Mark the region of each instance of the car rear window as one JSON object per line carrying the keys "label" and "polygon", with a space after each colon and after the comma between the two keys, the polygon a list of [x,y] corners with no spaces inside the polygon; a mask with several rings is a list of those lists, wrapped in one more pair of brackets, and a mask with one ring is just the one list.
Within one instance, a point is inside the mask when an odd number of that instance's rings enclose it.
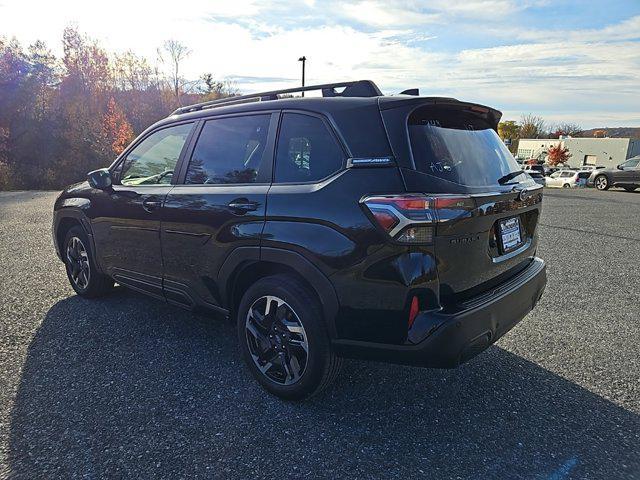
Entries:
{"label": "car rear window", "polygon": [[[467,108],[439,106],[426,106],[418,109],[410,115],[408,125],[411,147],[416,169],[445,180],[468,186],[479,186],[496,185],[506,174],[522,170],[509,151],[480,111],[476,112]],[[515,177],[509,181],[517,182],[527,178],[523,175]]]}

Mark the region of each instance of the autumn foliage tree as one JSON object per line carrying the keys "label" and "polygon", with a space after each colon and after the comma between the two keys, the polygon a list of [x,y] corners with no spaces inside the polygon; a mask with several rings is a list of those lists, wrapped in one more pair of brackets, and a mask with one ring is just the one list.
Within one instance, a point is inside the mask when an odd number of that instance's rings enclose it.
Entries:
{"label": "autumn foliage tree", "polygon": [[552,166],[557,166],[561,164],[565,165],[571,156],[567,147],[566,147],[561,144],[560,144],[549,147],[548,154],[547,163]]}
{"label": "autumn foliage tree", "polygon": [[[109,165],[137,134],[156,121],[166,116],[180,104],[197,102],[212,96],[221,97],[236,94],[230,83],[217,80],[210,75],[191,83],[183,78],[181,64],[188,54],[188,49],[176,42],[165,43],[164,48],[167,72],[160,72],[145,59],[130,52],[115,54],[108,52],[98,42],[70,27],[65,29],[62,37],[63,55],[57,59],[43,42],[37,42],[25,48],[16,40],[0,37],[0,190],[22,188],[55,189],[84,179],[88,171]],[[186,86],[192,86],[191,91],[187,91]]]}
{"label": "autumn foliage tree", "polygon": [[110,153],[118,155],[123,151],[133,138],[133,130],[121,108],[117,104],[113,98],[110,98],[107,106],[107,110],[103,117],[102,126],[102,130],[103,136],[110,148]]}
{"label": "autumn foliage tree", "polygon": [[507,120],[499,123],[498,128],[498,134],[502,140],[510,140],[509,149],[514,155],[517,151],[518,140],[520,136],[520,125],[513,121]]}

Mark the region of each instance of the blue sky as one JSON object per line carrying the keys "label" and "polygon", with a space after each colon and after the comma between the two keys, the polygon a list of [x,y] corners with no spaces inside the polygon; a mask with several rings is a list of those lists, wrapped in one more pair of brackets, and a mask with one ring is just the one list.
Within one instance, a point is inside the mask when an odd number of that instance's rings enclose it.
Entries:
{"label": "blue sky", "polygon": [[446,95],[491,105],[504,111],[504,118],[518,120],[523,113],[536,113],[551,122],[572,121],[586,128],[597,126],[640,126],[640,1],[464,0],[397,1],[393,0],[322,1],[248,0],[218,1],[205,0],[175,1],[136,2],[121,0],[98,3],[77,0],[42,2],[31,0],[0,1],[0,35],[15,36],[25,42],[44,39],[58,52],[62,29],[72,22],[111,50],[122,51],[129,49],[156,62],[156,48],[167,38],[179,39],[193,51],[183,66],[185,75],[196,79],[203,71],[234,80],[242,92],[291,86],[299,82],[300,66],[296,58],[306,54],[308,83],[368,78],[376,81],[386,94],[417,86],[424,95]]}

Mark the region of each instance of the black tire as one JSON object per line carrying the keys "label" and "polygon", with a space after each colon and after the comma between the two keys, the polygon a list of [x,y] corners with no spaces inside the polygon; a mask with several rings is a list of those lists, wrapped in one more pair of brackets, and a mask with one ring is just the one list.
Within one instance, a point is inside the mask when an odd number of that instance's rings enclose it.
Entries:
{"label": "black tire", "polygon": [[598,175],[594,180],[594,184],[595,188],[602,191],[607,190],[610,188],[610,183],[608,177],[605,176],[607,175]]}
{"label": "black tire", "polygon": [[623,188],[628,192],[633,192],[639,187],[626,186],[624,187]]}
{"label": "black tire", "polygon": [[[96,266],[95,260],[88,237],[84,231],[80,226],[76,226],[69,229],[65,237],[61,250],[65,265],[68,279],[72,287],[77,294],[89,298],[94,298],[106,295],[112,290],[114,283],[113,279],[100,273]],[[75,251],[85,251],[86,255],[75,255]],[[83,277],[82,272],[86,267],[86,273]],[[74,258],[78,258],[78,262],[74,262]],[[81,262],[85,266],[80,266]]]}
{"label": "black tire", "polygon": [[[293,278],[286,275],[274,275],[259,280],[246,291],[240,303],[237,314],[237,332],[243,358],[255,379],[269,392],[285,400],[302,400],[319,393],[332,383],[339,372],[342,361],[332,350],[321,307],[315,295]],[[302,332],[292,334],[282,327],[279,318],[281,311],[292,324],[302,325]],[[265,297],[275,297],[264,310],[267,315],[253,314],[269,302]],[[298,367],[299,376],[289,375],[292,364]],[[283,339],[282,335],[298,335],[297,345],[293,344],[294,338]],[[304,338],[307,344],[306,355],[302,349],[293,349],[300,346]],[[260,326],[260,340],[252,331]],[[259,369],[258,364],[267,369],[266,371]],[[254,353],[264,354],[264,359],[259,356]],[[248,311],[253,307],[251,318]],[[288,380],[294,383],[285,384]],[[285,362],[289,368],[284,368]]]}
{"label": "black tire", "polygon": [[563,188],[570,188],[570,185],[566,183],[564,185],[563,183]]}

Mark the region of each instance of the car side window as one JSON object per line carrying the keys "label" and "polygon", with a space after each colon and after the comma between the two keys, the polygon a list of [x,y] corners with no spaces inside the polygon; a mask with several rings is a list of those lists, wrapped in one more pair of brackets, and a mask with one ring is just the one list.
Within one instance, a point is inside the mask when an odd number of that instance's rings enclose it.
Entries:
{"label": "car side window", "polygon": [[275,182],[285,183],[290,182],[300,183],[318,181],[341,169],[344,163],[344,154],[337,141],[323,121],[317,117],[294,113],[285,113],[281,122],[277,148],[275,168]]}
{"label": "car side window", "polygon": [[195,146],[186,175],[185,184],[222,184],[255,183],[261,167],[266,145],[271,115],[267,114],[220,118],[209,120],[205,123]]}
{"label": "car side window", "polygon": [[623,168],[634,168],[638,166],[639,160],[633,159],[627,161],[622,164]]}
{"label": "car side window", "polygon": [[549,176],[552,178],[556,178],[560,177],[561,173],[559,172],[555,172]]}
{"label": "car side window", "polygon": [[118,167],[117,177],[121,185],[170,184],[180,153],[194,124],[190,123],[164,128],[151,134],[130,151],[124,160]]}

